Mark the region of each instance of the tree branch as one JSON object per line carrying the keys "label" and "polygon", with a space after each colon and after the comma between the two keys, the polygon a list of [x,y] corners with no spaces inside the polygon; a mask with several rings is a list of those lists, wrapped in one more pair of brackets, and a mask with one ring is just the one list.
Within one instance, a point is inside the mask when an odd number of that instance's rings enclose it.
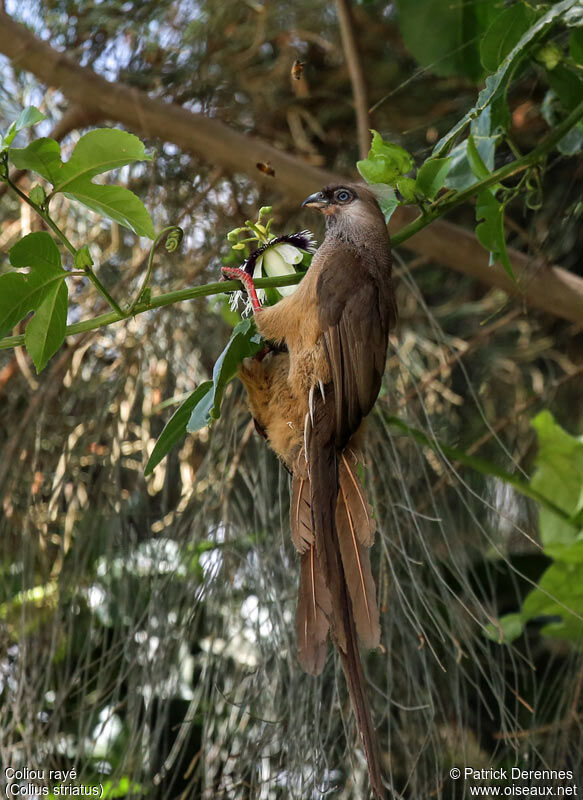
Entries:
{"label": "tree branch", "polygon": [[[90,111],[122,124],[139,135],[169,141],[209,162],[222,166],[234,172],[245,172],[259,182],[274,187],[273,179],[262,176],[255,168],[256,161],[270,161],[276,173],[275,186],[283,191],[291,201],[299,201],[312,191],[328,183],[342,181],[346,178],[318,168],[265,142],[232,129],[220,121],[190,112],[176,105],[151,98],[144,93],[119,83],[111,83],[58,52],[0,11],[0,52],[10,58],[16,67],[31,71],[42,83],[59,88],[72,103],[85,107],[90,104]],[[517,287],[499,267],[489,267],[489,257],[472,232],[439,219],[407,241],[407,249],[492,286],[496,286],[534,306],[573,322],[583,321],[583,279],[559,267],[549,267],[513,249],[508,250],[511,265],[519,280]],[[400,207],[393,216],[391,225],[398,229],[416,220],[416,210]]]}
{"label": "tree branch", "polygon": [[361,159],[366,159],[370,143],[370,129],[366,84],[354,33],[354,25],[349,0],[336,0],[336,8],[343,49],[351,81],[357,121],[358,140]]}

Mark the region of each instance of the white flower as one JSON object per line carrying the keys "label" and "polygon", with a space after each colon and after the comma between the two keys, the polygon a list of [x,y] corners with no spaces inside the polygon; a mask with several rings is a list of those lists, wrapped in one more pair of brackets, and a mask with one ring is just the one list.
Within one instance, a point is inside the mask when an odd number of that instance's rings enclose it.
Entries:
{"label": "white flower", "polygon": [[[257,258],[253,274],[254,279],[261,278],[262,272],[268,277],[277,277],[296,273],[294,266],[302,261],[303,253],[299,248],[284,242],[269,247]],[[297,284],[277,287],[277,291],[283,296],[290,295],[297,289]]]}

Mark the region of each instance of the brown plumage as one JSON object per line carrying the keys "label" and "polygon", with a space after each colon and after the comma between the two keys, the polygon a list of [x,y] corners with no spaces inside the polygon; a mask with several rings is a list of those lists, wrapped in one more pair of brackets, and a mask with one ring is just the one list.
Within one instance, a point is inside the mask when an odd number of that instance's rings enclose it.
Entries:
{"label": "brown plumage", "polygon": [[[309,197],[303,204],[320,209],[326,218],[327,233],[297,291],[270,308],[260,309],[254,301],[256,325],[264,337],[277,345],[285,345],[287,352],[272,352],[261,360],[247,359],[239,369],[253,416],[272,448],[292,474],[291,529],[293,543],[301,557],[297,628],[300,663],[307,672],[317,675],[324,667],[328,632],[338,648],[367,761],[372,791],[377,798],[384,797],[378,745],[366,695],[356,636],[367,649],[379,646],[380,627],[369,554],[375,527],[357,472],[361,423],[376,401],[385,365],[389,330],[395,315],[391,278],[390,244],[384,218],[373,194],[363,186],[331,186]],[[224,269],[228,277],[241,277],[254,297],[249,277]]]}

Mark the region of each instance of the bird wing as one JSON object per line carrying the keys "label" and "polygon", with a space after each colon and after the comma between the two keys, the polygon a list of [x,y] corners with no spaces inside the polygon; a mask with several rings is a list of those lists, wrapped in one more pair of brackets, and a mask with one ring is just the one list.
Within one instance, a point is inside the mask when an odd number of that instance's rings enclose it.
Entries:
{"label": "bird wing", "polygon": [[344,244],[327,254],[326,265],[318,277],[317,286],[319,324],[322,331],[322,340],[329,363],[334,392],[336,417],[336,447],[342,448],[372,408],[379,392],[385,365],[389,328],[392,313],[390,275],[388,269],[386,276],[381,276],[378,270],[371,269],[366,254],[362,254],[359,249]]}

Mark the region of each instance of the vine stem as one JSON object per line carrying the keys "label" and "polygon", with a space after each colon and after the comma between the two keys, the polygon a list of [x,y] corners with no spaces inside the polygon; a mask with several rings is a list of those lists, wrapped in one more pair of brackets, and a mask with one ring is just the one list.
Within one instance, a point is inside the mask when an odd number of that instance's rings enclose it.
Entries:
{"label": "vine stem", "polygon": [[146,272],[139,288],[133,300],[125,313],[125,316],[132,316],[140,298],[149,284],[153,267],[154,255],[157,248],[162,239],[173,231],[177,232],[181,239],[183,234],[182,229],[177,226],[172,225],[162,229],[154,241],[150,251]]}
{"label": "vine stem", "polygon": [[429,210],[393,235],[391,239],[393,245],[398,246],[435,220],[444,215],[454,208],[464,203],[475,195],[499,182],[523,171],[544,159],[553,148],[563,137],[571,129],[583,118],[583,100],[573,110],[547,137],[528,154],[499,168],[487,177],[473,184],[453,197],[439,201]]}
{"label": "vine stem", "polygon": [[[10,178],[7,171],[3,179],[13,191],[39,215],[74,257],[78,252],[71,242],[43,208],[30,199]],[[112,296],[89,265],[83,267],[83,272],[116,313],[125,316],[125,315],[118,303]]]}
{"label": "vine stem", "polygon": [[[242,287],[238,280],[216,282],[199,286],[158,295],[146,303],[137,303],[133,312],[133,316],[152,310],[179,302],[219,294],[228,294]],[[91,319],[81,321],[67,326],[65,335],[72,335],[100,328],[126,319],[128,315],[123,311],[119,313],[111,311]],[[304,273],[299,274],[258,279],[253,282],[257,288],[272,288],[291,285],[298,283]],[[0,339],[0,350],[9,349],[24,344],[24,335],[16,335]]]}
{"label": "vine stem", "polygon": [[[575,108],[552,132],[545,140],[528,154],[500,168],[487,177],[451,198],[436,203],[434,207],[392,236],[392,244],[397,247],[432,222],[481,191],[513,175],[525,170],[543,160],[564,135],[583,118],[583,101]],[[176,303],[201,297],[233,292],[241,287],[239,281],[221,281],[204,285],[162,294],[145,303],[135,302],[130,307],[134,315]],[[71,335],[99,328],[126,319],[129,312],[124,312],[111,297],[112,312],[67,326],[66,333]],[[259,279],[255,281],[256,288],[268,288],[298,284],[302,277],[302,272],[294,275]],[[43,214],[42,210],[23,194],[23,199],[37,211],[65,244],[72,253],[76,252],[64,235],[50,219]],[[24,335],[0,338],[0,351],[24,344]],[[95,285],[107,300],[108,296],[107,290]],[[18,188],[12,185],[18,194],[22,194]]]}

